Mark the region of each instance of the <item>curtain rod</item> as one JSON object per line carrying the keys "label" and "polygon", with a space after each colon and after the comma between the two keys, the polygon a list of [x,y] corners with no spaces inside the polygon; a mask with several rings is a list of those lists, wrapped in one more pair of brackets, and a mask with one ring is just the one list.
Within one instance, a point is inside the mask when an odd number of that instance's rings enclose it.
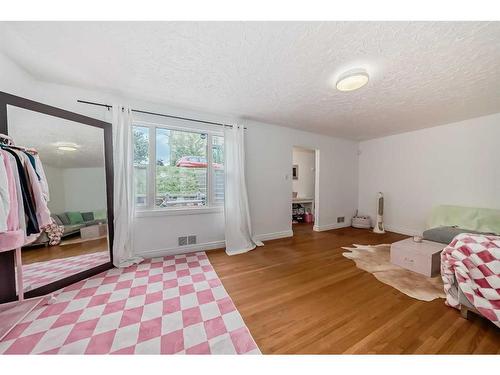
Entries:
{"label": "curtain rod", "polygon": [[[177,116],[158,113],[133,109],[131,111],[133,112],[152,115],[170,118],[188,121],[202,123],[219,126],[229,127],[233,127],[233,125],[214,122],[184,117]],[[113,107],[112,105],[93,102],[81,100],[77,100],[77,102],[90,105],[105,107],[109,110]],[[247,129],[246,127],[243,129]]]}

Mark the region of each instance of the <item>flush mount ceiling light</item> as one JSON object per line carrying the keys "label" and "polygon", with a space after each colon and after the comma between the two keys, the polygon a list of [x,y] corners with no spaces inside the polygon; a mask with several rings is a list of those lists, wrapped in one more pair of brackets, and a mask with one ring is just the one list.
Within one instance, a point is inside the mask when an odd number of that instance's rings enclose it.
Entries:
{"label": "flush mount ceiling light", "polygon": [[74,143],[58,143],[57,145],[57,149],[61,151],[76,151],[78,148],[76,144]]}
{"label": "flush mount ceiling light", "polygon": [[336,83],[336,87],[339,91],[346,92],[357,90],[367,84],[369,80],[369,75],[365,70],[361,69],[356,69],[344,73],[340,76]]}

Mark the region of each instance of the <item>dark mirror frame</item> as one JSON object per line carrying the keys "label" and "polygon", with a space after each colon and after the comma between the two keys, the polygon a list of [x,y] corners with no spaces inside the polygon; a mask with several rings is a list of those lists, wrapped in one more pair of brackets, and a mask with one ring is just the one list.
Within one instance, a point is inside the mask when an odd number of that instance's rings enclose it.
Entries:
{"label": "dark mirror frame", "polygon": [[[94,127],[100,128],[104,130],[104,149],[107,204],[108,238],[110,257],[110,261],[98,266],[67,277],[29,291],[24,294],[25,298],[30,298],[47,294],[79,281],[107,270],[113,267],[113,254],[112,250],[114,233],[113,186],[113,156],[112,125],[110,123],[89,117],[59,108],[0,91],[0,133],[8,135],[8,123],[7,106],[12,106]],[[14,250],[0,253],[0,303],[12,301],[17,299],[15,274],[15,259]]]}

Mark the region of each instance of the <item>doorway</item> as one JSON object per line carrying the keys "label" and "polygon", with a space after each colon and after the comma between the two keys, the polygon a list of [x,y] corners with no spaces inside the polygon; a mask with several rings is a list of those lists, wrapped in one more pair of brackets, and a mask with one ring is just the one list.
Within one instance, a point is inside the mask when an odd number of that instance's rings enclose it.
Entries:
{"label": "doorway", "polygon": [[292,171],[291,175],[292,187],[291,207],[292,211],[291,217],[293,230],[303,230],[312,231],[317,217],[317,181],[319,150],[308,148],[301,146],[293,146],[292,151]]}

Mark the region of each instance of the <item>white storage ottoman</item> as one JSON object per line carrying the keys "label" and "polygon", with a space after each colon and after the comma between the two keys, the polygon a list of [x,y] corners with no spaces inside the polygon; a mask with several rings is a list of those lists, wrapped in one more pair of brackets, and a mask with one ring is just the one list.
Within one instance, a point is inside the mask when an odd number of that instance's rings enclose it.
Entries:
{"label": "white storage ottoman", "polygon": [[414,242],[412,237],[404,240],[396,242],[391,245],[390,255],[391,263],[412,271],[422,274],[429,277],[433,277],[440,274],[440,255],[442,250],[447,246],[443,244],[424,240],[421,242]]}

